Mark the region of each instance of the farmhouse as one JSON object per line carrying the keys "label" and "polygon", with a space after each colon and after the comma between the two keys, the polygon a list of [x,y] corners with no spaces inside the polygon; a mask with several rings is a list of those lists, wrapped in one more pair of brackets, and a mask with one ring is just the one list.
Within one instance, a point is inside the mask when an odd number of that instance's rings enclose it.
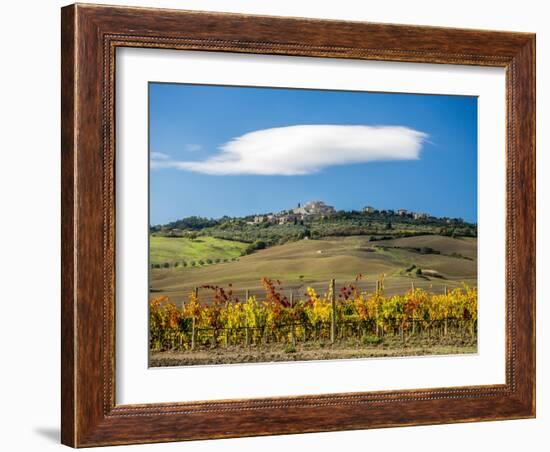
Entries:
{"label": "farmhouse", "polygon": [[366,213],[373,213],[375,210],[375,208],[371,206],[367,206],[363,208],[363,212]]}
{"label": "farmhouse", "polygon": [[413,212],[413,218],[416,220],[426,219],[428,218],[428,214],[427,213]]}
{"label": "farmhouse", "polygon": [[406,209],[398,209],[397,212],[398,215],[401,216],[406,216],[408,212]]}
{"label": "farmhouse", "polygon": [[249,222],[249,224],[258,224],[266,222],[271,223],[278,223],[278,219],[276,215],[270,214],[266,214],[268,215],[258,215],[254,216],[253,221]]}
{"label": "farmhouse", "polygon": [[297,219],[298,218],[294,215],[290,214],[281,214],[277,216],[277,220],[278,224],[286,224],[295,222]]}

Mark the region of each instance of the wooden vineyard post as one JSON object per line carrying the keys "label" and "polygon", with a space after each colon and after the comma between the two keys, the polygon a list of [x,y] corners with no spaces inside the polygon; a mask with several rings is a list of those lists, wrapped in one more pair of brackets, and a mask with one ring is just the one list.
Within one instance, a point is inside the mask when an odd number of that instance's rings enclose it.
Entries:
{"label": "wooden vineyard post", "polygon": [[331,297],[331,343],[335,343],[336,331],[336,309],[335,286],[335,279],[331,279],[330,287]]}
{"label": "wooden vineyard post", "polygon": [[[246,319],[245,332],[245,341],[247,347],[250,343],[249,331],[248,318]],[[249,289],[246,289],[245,294],[245,303],[248,302],[249,296]]]}
{"label": "wooden vineyard post", "polygon": [[[403,327],[401,327],[401,339],[402,341],[406,340],[404,338]],[[414,296],[414,289],[415,291],[414,285],[414,281],[411,281],[411,289]],[[412,334],[414,334],[414,315],[413,318]]]}
{"label": "wooden vineyard post", "polygon": [[[197,314],[193,313],[192,318],[192,324],[191,345],[191,350],[195,350],[196,330],[196,318],[195,320],[196,315]],[[194,297],[197,302],[198,302],[198,290],[197,286],[194,290]]]}
{"label": "wooden vineyard post", "polygon": [[191,350],[194,350],[195,348],[195,344],[196,332],[195,325],[196,321],[195,319],[195,315],[193,315],[192,320],[192,329],[191,346]]}
{"label": "wooden vineyard post", "polygon": [[[446,314],[444,321],[444,335],[446,338],[448,331],[448,317]],[[445,284],[444,290],[444,294],[446,295],[448,294],[448,290],[446,285]]]}

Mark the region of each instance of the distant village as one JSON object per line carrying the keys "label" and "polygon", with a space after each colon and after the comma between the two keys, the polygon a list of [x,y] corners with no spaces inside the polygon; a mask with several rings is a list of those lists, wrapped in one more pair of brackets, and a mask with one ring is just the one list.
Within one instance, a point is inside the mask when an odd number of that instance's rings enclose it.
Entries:
{"label": "distant village", "polygon": [[[212,227],[224,222],[242,222],[247,225],[270,225],[301,224],[308,223],[316,220],[344,216],[356,213],[358,211],[347,212],[337,211],[334,206],[329,205],[322,201],[311,201],[304,204],[298,203],[296,207],[275,213],[258,214],[241,217],[223,217],[219,219],[211,219],[199,217],[189,217],[164,225],[151,226],[151,232],[162,232],[168,236],[180,237],[186,229],[195,230]],[[360,210],[366,216],[376,220],[392,221],[400,216],[405,222],[414,221],[453,225],[458,226],[464,225],[464,219],[458,218],[436,217],[424,212],[409,211],[405,209],[392,210],[388,209],[380,209],[370,206],[366,206]]]}
{"label": "distant village", "polygon": [[292,209],[282,211],[274,214],[260,215],[255,215],[252,221],[246,222],[249,224],[255,224],[267,222],[274,224],[282,224],[293,223],[297,221],[302,221],[307,219],[324,218],[334,215],[336,211],[334,207],[326,204],[322,201],[311,201],[301,205],[299,202],[297,207]]}
{"label": "distant village", "polygon": [[[278,213],[258,215],[255,215],[252,220],[248,221],[247,224],[258,224],[262,223],[281,224],[295,223],[298,221],[310,220],[330,217],[337,213],[336,209],[322,201],[311,201],[302,205],[298,203],[297,207],[292,209],[282,211]],[[367,214],[383,214],[381,215],[408,217],[417,220],[426,220],[432,218],[428,213],[409,211],[405,209],[398,209],[397,211],[389,210],[379,210],[371,206],[366,206],[361,210]],[[447,223],[456,222],[461,222],[461,219],[448,219]]]}

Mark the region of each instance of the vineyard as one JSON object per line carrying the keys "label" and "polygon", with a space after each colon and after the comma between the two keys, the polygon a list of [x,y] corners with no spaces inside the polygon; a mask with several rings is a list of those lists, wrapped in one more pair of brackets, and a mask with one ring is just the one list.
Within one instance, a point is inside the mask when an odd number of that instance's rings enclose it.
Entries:
{"label": "vineyard", "polygon": [[[263,277],[262,282],[265,292],[263,297],[245,295],[241,300],[234,295],[231,284],[226,288],[213,285],[204,285],[190,292],[187,302],[178,307],[165,296],[155,298],[150,301],[149,321],[150,335],[150,351],[155,352],[170,351],[187,352],[211,350],[223,348],[256,348],[276,344],[284,345],[286,353],[292,353],[299,346],[351,343],[366,347],[379,345],[389,338],[405,343],[413,338],[427,338],[434,341],[450,338],[465,338],[471,342],[477,338],[477,289],[466,285],[437,294],[412,286],[405,294],[388,296],[384,295],[384,283],[382,278],[372,292],[360,291],[357,286],[361,274],[354,282],[341,287],[336,292],[334,280],[330,282],[325,293],[321,295],[309,287],[297,297],[293,292],[286,296],[280,282]],[[214,302],[201,303],[200,296],[205,291],[211,292]]]}

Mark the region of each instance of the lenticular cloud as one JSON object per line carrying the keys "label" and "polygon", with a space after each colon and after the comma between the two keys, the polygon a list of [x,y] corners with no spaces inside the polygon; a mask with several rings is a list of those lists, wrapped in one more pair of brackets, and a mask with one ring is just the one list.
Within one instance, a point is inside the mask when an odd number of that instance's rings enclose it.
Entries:
{"label": "lenticular cloud", "polygon": [[406,127],[394,126],[334,125],[295,125],[291,126],[259,130],[242,135],[220,146],[218,154],[202,161],[178,161],[152,158],[152,168],[174,168],[212,175],[284,175],[288,176],[313,174],[331,166],[379,161],[404,160],[414,160],[419,158],[422,147],[428,136],[424,133]]}

